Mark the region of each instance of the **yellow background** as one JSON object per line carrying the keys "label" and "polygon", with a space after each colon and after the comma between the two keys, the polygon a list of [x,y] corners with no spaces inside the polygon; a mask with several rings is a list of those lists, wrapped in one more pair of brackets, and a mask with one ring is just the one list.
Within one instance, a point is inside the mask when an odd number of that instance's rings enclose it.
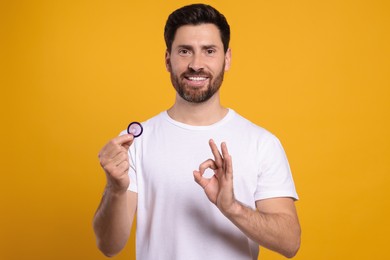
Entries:
{"label": "yellow background", "polygon": [[[0,6],[1,164],[0,213],[0,259],[105,259],[95,246],[91,222],[105,183],[105,178],[97,159],[99,149],[133,120],[143,121],[169,107],[174,102],[174,92],[164,65],[163,27],[169,12],[191,1],[69,1],[61,0],[13,1],[1,0]],[[390,228],[389,222],[390,128],[390,5],[388,0],[322,1],[268,1],[222,1],[207,1],[226,15],[232,30],[232,67],[226,76],[222,92],[222,103],[276,134],[282,141],[290,161],[300,198],[297,204],[303,231],[301,249],[295,259],[315,260],[354,259],[387,259]],[[134,259],[134,236],[125,250],[113,259]],[[276,254],[263,249],[260,259],[284,259]]]}

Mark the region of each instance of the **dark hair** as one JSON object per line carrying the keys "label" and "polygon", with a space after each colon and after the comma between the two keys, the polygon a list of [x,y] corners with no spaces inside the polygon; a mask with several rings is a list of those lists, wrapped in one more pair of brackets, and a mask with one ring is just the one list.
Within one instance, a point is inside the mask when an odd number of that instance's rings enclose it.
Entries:
{"label": "dark hair", "polygon": [[229,46],[230,36],[230,27],[224,15],[211,6],[203,4],[191,4],[193,5],[188,5],[176,10],[170,14],[166,23],[164,31],[164,36],[166,45],[168,52],[170,52],[175,35],[178,28],[184,25],[198,25],[202,24],[209,23],[213,24],[217,26],[220,32],[221,39],[224,46],[225,54]]}

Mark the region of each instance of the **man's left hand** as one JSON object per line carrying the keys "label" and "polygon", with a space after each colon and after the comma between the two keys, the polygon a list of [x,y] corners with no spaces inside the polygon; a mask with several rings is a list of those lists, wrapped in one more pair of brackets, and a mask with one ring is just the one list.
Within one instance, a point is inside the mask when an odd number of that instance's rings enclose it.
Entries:
{"label": "man's left hand", "polygon": [[[200,164],[199,169],[193,172],[195,181],[203,188],[209,200],[213,203],[220,209],[222,213],[227,214],[233,209],[236,202],[234,195],[233,186],[233,174],[232,159],[228,151],[226,143],[223,142],[221,145],[221,149],[222,155],[219,151],[214,141],[211,139],[209,142],[210,147],[214,157],[214,159],[209,159]],[[211,168],[214,172],[214,174],[211,178],[207,178],[203,177],[203,175],[207,169]]]}

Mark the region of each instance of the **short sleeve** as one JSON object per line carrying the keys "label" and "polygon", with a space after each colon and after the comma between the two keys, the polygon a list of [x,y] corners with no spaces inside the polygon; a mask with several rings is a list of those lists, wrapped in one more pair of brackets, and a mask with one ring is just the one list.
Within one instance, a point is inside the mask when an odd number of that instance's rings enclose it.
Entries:
{"label": "short sleeve", "polygon": [[279,197],[291,197],[297,200],[298,196],[295,187],[290,168],[285,152],[279,140],[274,135],[270,134],[259,146],[260,151],[259,153],[260,157],[259,159],[260,163],[257,187],[255,194],[255,200]]}

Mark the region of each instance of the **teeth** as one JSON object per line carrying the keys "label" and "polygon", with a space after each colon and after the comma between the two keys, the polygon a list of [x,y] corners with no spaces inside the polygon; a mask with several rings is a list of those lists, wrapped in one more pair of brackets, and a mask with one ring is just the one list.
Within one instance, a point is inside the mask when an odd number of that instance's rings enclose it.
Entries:
{"label": "teeth", "polygon": [[194,81],[202,81],[207,79],[204,77],[189,77],[189,80]]}

